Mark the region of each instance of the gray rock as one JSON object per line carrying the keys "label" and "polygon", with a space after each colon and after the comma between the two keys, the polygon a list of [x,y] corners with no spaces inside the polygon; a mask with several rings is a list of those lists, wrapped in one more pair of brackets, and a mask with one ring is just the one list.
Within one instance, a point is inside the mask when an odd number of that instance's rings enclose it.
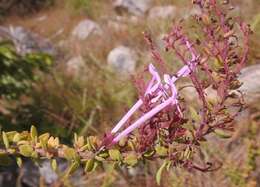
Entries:
{"label": "gray rock", "polygon": [[120,46],[115,48],[109,53],[107,60],[109,65],[118,72],[122,74],[127,73],[133,73],[135,69],[137,58],[135,51],[127,47],[124,46]]}
{"label": "gray rock", "polygon": [[152,0],[115,0],[113,6],[114,4],[115,9],[120,13],[125,12],[123,11],[128,11],[128,12],[138,16],[142,15],[147,12],[150,7]]}
{"label": "gray rock", "polygon": [[99,25],[93,21],[89,20],[84,20],[82,21],[74,28],[72,32],[72,36],[80,40],[84,40],[88,38],[90,35],[95,34],[101,34],[102,32],[102,31]]}
{"label": "gray rock", "polygon": [[241,75],[239,77],[239,81],[243,83],[241,87],[238,89],[241,91],[245,94],[245,99],[248,104],[258,101],[259,103],[260,99],[260,64],[256,65],[248,66],[241,71]]}
{"label": "gray rock", "polygon": [[112,30],[119,31],[126,30],[127,28],[127,26],[119,23],[115,21],[108,21],[107,25],[109,26],[107,27],[114,29]]}
{"label": "gray rock", "polygon": [[[21,169],[21,176],[20,183],[26,186],[31,187],[38,187],[40,182],[40,177],[43,177],[46,187],[50,187],[54,185],[56,181],[61,179],[52,169],[49,160],[43,160],[40,164],[40,166],[36,166],[32,161],[29,160],[25,162],[24,163]],[[77,187],[81,187],[86,186],[85,184],[85,180],[83,176],[84,174],[83,168],[79,167],[70,177],[70,181],[72,185],[73,186]],[[61,159],[57,159],[58,166],[58,170],[62,173],[64,173],[69,166],[69,163],[66,161]],[[0,183],[1,181],[1,176],[0,178]],[[14,180],[15,181],[18,179]]]}
{"label": "gray rock", "polygon": [[27,161],[23,163],[21,170],[22,175],[21,178],[21,183],[22,183],[29,187],[37,187],[39,184],[39,180],[40,176],[38,168],[32,161]]}
{"label": "gray rock", "polygon": [[56,51],[49,40],[39,36],[39,35],[19,26],[15,27],[11,26],[9,28],[5,27],[0,27],[0,38],[3,40],[11,40],[14,44],[17,52],[22,55],[33,52],[43,52],[51,55],[55,55]]}
{"label": "gray rock", "polygon": [[116,31],[127,31],[128,27],[129,29],[129,24],[134,25],[138,25],[139,23],[139,19],[140,21],[139,17],[138,17],[134,15],[129,16],[125,16],[115,15],[117,16],[113,17],[106,18],[107,26],[112,29]]}
{"label": "gray rock", "polygon": [[[256,65],[254,65],[246,67],[247,68],[242,69],[240,76],[238,78],[242,85],[238,90],[245,94],[244,95],[245,102],[248,104],[259,103],[260,101],[260,64]],[[186,98],[190,101],[196,99],[197,94],[196,93],[195,95],[196,91],[193,87],[187,87],[182,91],[185,97]],[[214,100],[217,98],[217,94],[216,90],[215,90],[210,87],[205,90],[205,91],[209,99]]]}
{"label": "gray rock", "polygon": [[0,168],[0,185],[1,187],[18,186],[17,184],[18,180],[17,181],[18,174],[19,174],[16,166],[14,165],[9,165],[11,166],[7,166]]}
{"label": "gray rock", "polygon": [[149,12],[149,16],[148,14],[149,19],[173,19],[176,15],[177,8],[175,6],[169,5],[167,6],[159,6],[153,7]]}
{"label": "gray rock", "polygon": [[43,161],[43,162],[39,168],[39,170],[40,176],[44,177],[45,181],[46,184],[49,185],[55,182],[56,180],[57,182],[58,176],[52,169],[49,161],[45,160],[47,161]]}
{"label": "gray rock", "polygon": [[68,73],[75,76],[75,75],[79,75],[82,70],[85,66],[85,62],[82,56],[76,56],[72,58],[66,63],[66,69]]}

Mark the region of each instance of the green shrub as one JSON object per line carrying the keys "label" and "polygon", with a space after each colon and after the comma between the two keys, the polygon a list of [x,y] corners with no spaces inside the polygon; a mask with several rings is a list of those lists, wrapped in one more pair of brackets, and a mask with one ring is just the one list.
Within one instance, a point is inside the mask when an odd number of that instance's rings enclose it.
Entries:
{"label": "green shrub", "polygon": [[[48,71],[48,69],[53,62],[52,57],[46,54],[40,53],[33,53],[27,54],[23,56],[17,54],[12,44],[3,41],[0,45],[0,122],[1,128],[9,130],[16,129],[23,129],[23,127],[28,128],[27,120],[29,115],[31,119],[34,117],[31,113],[32,110],[34,114],[39,116],[36,118],[41,118],[42,115],[39,114],[39,110],[35,110],[35,106],[30,104],[32,103],[30,96],[34,84],[35,84],[40,80],[41,74]],[[16,123],[16,119],[21,119],[20,123]],[[18,126],[14,126],[15,123]]]}
{"label": "green shrub", "polygon": [[103,0],[93,1],[95,0],[66,0],[66,3],[67,7],[78,13],[82,13],[86,15],[87,15],[93,19],[98,17],[104,13],[103,9],[107,8],[107,1]]}
{"label": "green shrub", "polygon": [[34,12],[40,9],[40,8],[48,6],[53,4],[54,2],[54,0],[1,0],[0,3],[0,14],[3,15],[8,15],[11,11],[11,13],[14,12],[20,14],[24,14],[30,12]]}
{"label": "green shrub", "polygon": [[40,77],[34,72],[38,70],[41,71],[46,71],[48,67],[53,63],[51,57],[45,54],[38,53],[26,54],[25,56],[21,56],[15,52],[13,46],[9,43],[5,43],[1,42],[0,45],[0,98],[15,99],[20,98],[21,94],[25,94],[29,91],[32,86],[32,83],[36,81]]}

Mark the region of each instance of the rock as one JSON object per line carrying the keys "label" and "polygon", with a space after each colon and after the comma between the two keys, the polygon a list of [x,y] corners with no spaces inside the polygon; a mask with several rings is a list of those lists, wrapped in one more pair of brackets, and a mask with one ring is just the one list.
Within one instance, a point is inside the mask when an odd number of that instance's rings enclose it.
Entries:
{"label": "rock", "polygon": [[245,94],[245,101],[250,104],[251,103],[258,101],[259,103],[260,99],[260,64],[256,64],[258,65],[252,65],[243,69],[242,68],[241,74],[238,79],[239,79],[240,82],[243,83],[241,87],[238,89],[241,91]]}
{"label": "rock", "polygon": [[124,16],[116,15],[115,17],[105,18],[107,20],[106,23],[107,21],[107,26],[113,29],[114,30],[120,31],[123,30],[127,30],[129,28],[129,24],[131,24],[138,25],[139,23],[139,17],[133,15],[129,16]]}
{"label": "rock", "polygon": [[[244,98],[246,103],[248,104],[252,104],[260,102],[260,80],[259,82],[260,76],[260,64],[256,64],[258,65],[253,65],[242,69],[240,76],[238,78],[242,85],[238,90],[244,93]],[[191,101],[195,99],[196,99],[197,94],[195,94],[196,92],[194,88],[192,87],[185,87],[182,92],[187,100]],[[209,99],[214,100],[217,98],[217,94],[216,90],[215,90],[210,87],[205,91]]]}
{"label": "rock", "polygon": [[52,169],[49,161],[45,160],[47,161],[43,161],[43,162],[39,168],[39,170],[40,176],[44,177],[45,181],[46,184],[49,185],[55,182],[56,180],[57,182],[58,176]]}
{"label": "rock", "polygon": [[[41,176],[44,180],[45,186],[48,187],[54,186],[57,181],[61,179],[52,169],[49,160],[43,160],[40,164],[40,166],[36,166],[32,161],[29,160],[25,162],[24,163],[21,169],[21,177],[20,181],[24,186],[33,187],[38,187],[40,182],[40,178]],[[72,186],[79,187],[81,187],[85,186],[84,183],[84,177],[81,177],[85,174],[82,168],[78,168],[69,178]],[[70,164],[66,161],[62,159],[57,159],[58,166],[58,170],[62,173],[64,173]],[[15,182],[19,179],[14,179]],[[1,181],[1,176],[0,179]]]}
{"label": "rock", "polygon": [[129,24],[134,25],[138,25],[139,23],[139,17],[133,15],[129,16],[125,17],[127,16],[121,16],[117,15],[117,16],[109,18],[110,19],[104,18],[108,21],[105,22],[107,22],[107,26],[112,29],[116,31],[127,31],[129,27]]}
{"label": "rock", "polygon": [[46,53],[52,55],[56,55],[57,52],[48,39],[43,38],[37,34],[25,29],[25,28],[19,26],[17,27],[10,26],[9,28],[4,27],[0,27],[0,38],[1,38],[5,40],[10,40],[13,42],[18,53],[23,55],[28,53],[35,52],[41,52]]}
{"label": "rock", "polygon": [[159,6],[153,7],[149,12],[149,16],[148,14],[149,19],[172,19],[176,16],[176,12],[177,8],[175,6],[169,5],[167,6]]}
{"label": "rock", "polygon": [[66,63],[67,68],[66,66],[66,68],[68,73],[75,76],[76,75],[80,74],[81,70],[85,67],[85,62],[82,56],[77,56],[72,58]]}
{"label": "rock", "polygon": [[84,20],[82,21],[74,28],[72,32],[72,36],[80,40],[84,40],[88,38],[90,35],[95,34],[101,34],[102,32],[102,31],[99,25],[93,21],[89,20]]}
{"label": "rock", "polygon": [[16,166],[15,165],[12,165],[8,166],[0,167],[0,185],[1,187],[5,187],[18,186],[17,183],[17,178],[19,174]]}
{"label": "rock", "polygon": [[109,65],[118,72],[122,74],[129,73],[133,73],[135,69],[137,58],[135,51],[127,47],[123,46],[119,46],[119,47],[113,49],[109,54],[107,60]]}
{"label": "rock", "polygon": [[46,16],[48,15],[45,15],[38,17],[35,19],[39,22],[45,21],[48,17]]}
{"label": "rock", "polygon": [[119,31],[126,30],[127,28],[127,26],[119,23],[115,21],[108,21],[107,25],[108,27],[114,29],[112,30]]}
{"label": "rock", "polygon": [[24,162],[22,167],[21,170],[22,175],[21,178],[21,183],[29,187],[37,187],[39,184],[39,180],[40,176],[38,168],[32,161],[28,161]]}
{"label": "rock", "polygon": [[123,13],[124,11],[128,11],[128,12],[138,16],[142,15],[147,12],[150,7],[152,0],[115,0],[114,5],[116,11],[120,13]]}

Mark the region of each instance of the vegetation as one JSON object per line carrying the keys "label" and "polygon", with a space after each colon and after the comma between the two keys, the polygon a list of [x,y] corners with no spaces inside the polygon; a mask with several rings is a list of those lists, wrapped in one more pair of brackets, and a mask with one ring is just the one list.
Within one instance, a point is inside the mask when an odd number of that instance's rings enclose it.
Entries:
{"label": "vegetation", "polygon": [[[88,41],[84,58],[85,65],[76,75],[68,73],[66,64],[53,64],[53,59],[45,54],[28,54],[24,56],[18,55],[9,43],[1,43],[0,50],[1,67],[0,72],[0,121],[2,129],[1,135],[0,164],[5,166],[15,161],[20,168],[27,157],[38,163],[46,159],[50,160],[52,168],[60,177],[60,185],[70,186],[69,177],[77,170],[83,168],[90,184],[96,186],[109,186],[117,184],[117,179],[124,179],[128,185],[143,186],[144,184],[167,186],[220,186],[257,186],[258,182],[255,174],[259,168],[258,161],[260,155],[259,146],[258,107],[250,107],[250,120],[245,124],[237,124],[236,117],[244,108],[243,97],[235,91],[241,86],[236,77],[247,62],[253,63],[258,56],[256,37],[257,39],[258,16],[254,18],[252,29],[256,34],[252,36],[248,25],[240,20],[228,17],[233,13],[222,14],[228,5],[219,4],[214,1],[196,0],[192,2],[202,9],[203,14],[183,23],[175,25],[164,39],[167,53],[157,49],[151,35],[146,32],[145,37],[154,61],[154,67],[145,65],[145,70],[134,78],[137,89],[136,94],[129,79],[121,79],[104,64],[104,56],[114,43],[104,42],[100,44],[96,41]],[[114,37],[134,46],[143,53],[144,40],[140,39],[140,33],[148,24],[139,26],[128,24],[129,32],[106,31]],[[68,6],[76,9],[94,19],[98,17],[93,11],[93,6],[100,7],[102,3],[94,1],[68,1]],[[135,113],[122,127],[122,131],[112,129],[111,124],[115,124],[120,117],[134,104],[134,100],[141,101],[143,105]],[[182,94],[182,84],[185,80],[197,91],[197,103],[189,103]],[[142,168],[142,176],[132,177],[123,171],[127,168]],[[60,158],[68,161],[69,165],[65,172],[59,171],[58,164]],[[210,88],[217,93],[214,99],[207,97],[204,92]],[[169,23],[157,23],[163,25],[159,30],[163,32],[169,28]],[[172,67],[172,59],[176,59],[176,63],[180,70],[176,72],[176,67]],[[106,171],[101,180],[92,181]],[[155,35],[157,25],[150,28]],[[96,49],[89,49],[94,42]],[[175,85],[173,73],[177,73]],[[156,115],[150,112],[158,108]],[[162,90],[167,94],[159,97]],[[160,86],[160,90],[156,86],[155,79]],[[167,176],[167,180],[161,180],[163,176]],[[144,121],[145,114],[150,114]],[[148,82],[152,87],[146,87]],[[157,102],[151,101],[157,97]],[[33,123],[31,130],[27,131]],[[136,121],[142,122],[133,124]]]}
{"label": "vegetation", "polygon": [[52,0],[2,0],[0,3],[0,14],[3,15],[9,14],[9,13],[14,11],[21,14],[35,11],[43,7],[49,6],[49,5],[53,4],[54,1]]}

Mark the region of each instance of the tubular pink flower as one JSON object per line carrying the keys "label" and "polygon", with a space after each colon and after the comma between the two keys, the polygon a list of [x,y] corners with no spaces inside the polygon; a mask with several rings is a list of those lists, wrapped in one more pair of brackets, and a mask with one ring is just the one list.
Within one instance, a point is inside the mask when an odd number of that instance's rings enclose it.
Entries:
{"label": "tubular pink flower", "polygon": [[[146,90],[145,95],[150,94],[151,94],[157,90],[161,83],[161,79],[159,74],[155,68],[152,64],[149,64],[149,71],[152,75],[152,79],[149,84]],[[158,81],[155,83],[154,85],[154,81]]]}
{"label": "tubular pink flower", "polygon": [[165,82],[169,85],[172,93],[171,99],[172,97],[172,104],[175,104],[177,107],[178,112],[182,115],[182,113],[180,107],[178,103],[177,96],[177,90],[175,84],[174,86],[174,82],[171,77],[167,74],[165,74],[164,77]]}
{"label": "tubular pink flower", "polygon": [[134,105],[123,117],[112,130],[111,133],[116,133],[127,121],[134,113],[136,111],[142,106],[143,102],[140,98]]}
{"label": "tubular pink flower", "polygon": [[[168,74],[164,74],[164,80],[165,84],[162,83],[160,76],[155,67],[151,64],[149,64],[149,72],[151,73],[152,77],[149,83],[145,92],[145,96],[150,95],[152,96],[150,102],[153,103],[160,101],[160,104],[155,107],[141,117],[135,122],[116,136],[113,140],[114,143],[118,142],[121,138],[126,136],[145,122],[151,118],[166,107],[170,105],[175,105],[180,115],[183,115],[181,111],[177,97],[177,91],[176,87],[174,83],[181,77],[185,77],[189,75],[196,68],[198,56],[195,55],[196,53],[189,41],[185,38],[184,42],[192,57],[185,66],[184,66],[177,72],[177,76],[170,77]],[[135,104],[118,123],[112,130],[111,133],[117,133],[118,131],[137,110],[142,106],[143,102],[140,98]],[[172,93],[169,95],[169,91]]]}
{"label": "tubular pink flower", "polygon": [[[164,80],[165,84],[162,84],[161,79],[158,72],[157,72],[155,68],[151,63],[149,66],[149,70],[152,75],[153,76],[151,81],[150,81],[146,90],[145,95],[150,94],[154,97],[149,101],[152,103],[158,102],[161,98],[161,103],[155,107],[145,114],[134,123],[130,126],[117,135],[113,140],[114,143],[118,142],[121,138],[126,136],[146,121],[151,118],[163,109],[169,105],[177,105],[177,110],[181,113],[180,107],[178,105],[177,94],[177,90],[170,76],[167,74],[164,75]],[[140,108],[143,103],[143,102],[140,98],[137,102],[127,113],[120,121],[111,132],[116,133],[133,114],[138,108]],[[169,96],[167,92],[170,90],[171,91],[171,95]]]}
{"label": "tubular pink flower", "polygon": [[169,99],[162,103],[157,106],[147,113],[145,114],[130,126],[124,130],[113,139],[113,143],[117,143],[122,138],[126,136],[132,132],[134,130],[139,127],[145,122],[151,118],[162,110],[166,107],[172,103],[172,98],[169,98]]}
{"label": "tubular pink flower", "polygon": [[[151,63],[149,66],[149,71],[152,75],[152,78],[148,85],[148,86],[146,90],[145,95],[150,94],[157,90],[161,83],[161,80],[159,74],[156,70],[154,66]],[[127,121],[138,109],[142,106],[143,102],[140,98],[134,105],[123,117],[116,125],[112,130],[111,133],[116,133]]]}

